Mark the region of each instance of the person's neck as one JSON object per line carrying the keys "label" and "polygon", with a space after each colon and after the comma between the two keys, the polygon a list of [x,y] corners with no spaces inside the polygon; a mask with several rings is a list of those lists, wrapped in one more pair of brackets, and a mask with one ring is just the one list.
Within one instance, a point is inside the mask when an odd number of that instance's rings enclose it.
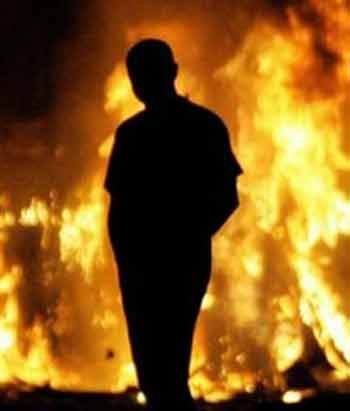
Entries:
{"label": "person's neck", "polygon": [[158,96],[152,101],[148,103],[146,103],[146,108],[148,109],[155,110],[153,109],[163,108],[163,107],[168,105],[171,103],[176,99],[180,97],[175,88],[176,87],[173,87],[166,92]]}

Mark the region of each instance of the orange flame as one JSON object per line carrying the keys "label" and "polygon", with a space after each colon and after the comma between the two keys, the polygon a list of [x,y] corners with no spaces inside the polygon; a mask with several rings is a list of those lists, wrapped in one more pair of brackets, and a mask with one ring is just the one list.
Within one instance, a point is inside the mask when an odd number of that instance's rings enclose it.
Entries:
{"label": "orange flame", "polygon": [[[346,276],[349,269],[347,251],[350,233],[350,194],[348,180],[350,165],[344,142],[349,132],[349,122],[345,115],[349,102],[350,73],[349,64],[350,14],[345,1],[336,0],[326,3],[314,0],[312,4],[325,21],[322,34],[324,48],[337,57],[330,70],[322,62],[325,57],[315,46],[315,33],[293,9],[289,10],[290,29],[283,29],[259,21],[250,32],[235,55],[217,70],[212,81],[225,90],[224,102],[233,115],[226,121],[231,127],[235,151],[245,171],[239,182],[242,206],[214,239],[213,279],[202,308],[191,369],[191,388],[194,394],[213,401],[229,398],[239,391],[253,392],[259,382],[270,388],[286,390],[282,374],[298,361],[308,361],[306,329],[310,329],[329,362],[337,370],[336,378],[350,378],[350,309]],[[21,380],[33,385],[49,384],[53,387],[121,391],[136,383],[134,366],[131,361],[111,254],[106,236],[105,218],[108,201],[102,189],[104,166],[73,195],[76,200],[60,209],[36,197],[19,213],[13,212],[5,197],[0,198],[0,384]],[[40,229],[40,253],[49,255],[41,266],[46,278],[40,286],[49,291],[51,284],[62,286],[49,315],[37,315],[29,321],[25,320],[23,290],[28,284],[26,262],[10,258],[7,248],[18,230]],[[123,65],[119,63],[107,82],[107,98],[105,109],[121,121],[142,107],[133,97]],[[150,34],[170,39],[180,52],[186,43],[186,28],[176,24],[169,27],[137,27],[129,32],[130,42]],[[211,105],[205,87],[190,66],[183,67],[177,89],[201,103]],[[107,159],[114,138],[109,136],[99,147],[99,156]],[[303,396],[301,392],[287,391],[283,398],[285,402],[298,402]],[[232,125],[237,116],[239,127],[236,133]]]}

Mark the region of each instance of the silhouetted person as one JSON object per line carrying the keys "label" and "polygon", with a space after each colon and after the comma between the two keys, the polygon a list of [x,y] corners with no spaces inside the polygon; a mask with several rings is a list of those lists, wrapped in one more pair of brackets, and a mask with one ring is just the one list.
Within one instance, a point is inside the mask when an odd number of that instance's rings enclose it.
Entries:
{"label": "silhouetted person", "polygon": [[126,121],[118,127],[106,178],[105,185],[111,196],[111,203],[109,215],[109,234],[118,265],[121,291],[133,356],[140,387],[146,396],[150,410],[192,411],[195,407],[188,386],[188,374],[194,328],[202,300],[208,285],[211,266],[211,237],[222,225],[237,206],[236,178],[242,171],[231,150],[226,127],[217,115],[177,94],[174,84],[177,74],[177,67],[169,45],[159,40],[148,39],[137,43],[129,52],[127,58],[127,69],[135,94],[145,105],[145,109]]}

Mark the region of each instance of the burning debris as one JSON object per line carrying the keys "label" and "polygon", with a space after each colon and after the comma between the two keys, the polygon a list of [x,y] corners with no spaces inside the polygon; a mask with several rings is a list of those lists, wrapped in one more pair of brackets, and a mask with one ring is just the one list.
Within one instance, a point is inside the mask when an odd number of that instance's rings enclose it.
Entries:
{"label": "burning debris", "polygon": [[[233,145],[246,173],[240,180],[241,208],[214,240],[214,275],[197,331],[192,369],[191,388],[196,396],[212,401],[228,399],[240,392],[253,393],[260,387],[280,394],[287,403],[297,402],[317,388],[349,389],[350,363],[350,305],[348,284],[350,231],[349,151],[350,73],[350,6],[346,0],[272,1],[251,2],[240,8],[224,0],[215,15],[204,0],[194,13],[194,24],[184,15],[165,13],[155,17],[144,3],[144,18],[132,18],[124,31],[119,53],[141,37],[162,37],[173,45],[184,69],[180,74],[178,89],[193,99],[220,111],[230,126]],[[86,115],[83,120],[93,131],[93,150],[77,151],[89,143],[62,138],[51,151],[39,150],[29,169],[35,177],[34,188],[44,182],[40,194],[29,185],[18,187],[7,175],[0,183],[0,370],[0,383],[5,384],[21,381],[31,386],[49,385],[54,388],[122,392],[136,383],[134,368],[131,362],[112,260],[106,234],[105,217],[107,198],[101,187],[112,138]],[[113,125],[141,108],[132,95],[121,58],[107,79],[105,108]],[[84,176],[69,183],[69,167],[75,170],[82,157]],[[55,186],[45,175],[48,166],[53,174],[66,176]],[[214,33],[219,34],[223,52],[219,53],[208,38]],[[14,157],[10,162],[1,154],[3,164],[16,168]],[[68,156],[70,144],[76,148],[77,159]],[[127,18],[126,5],[115,8]]]}

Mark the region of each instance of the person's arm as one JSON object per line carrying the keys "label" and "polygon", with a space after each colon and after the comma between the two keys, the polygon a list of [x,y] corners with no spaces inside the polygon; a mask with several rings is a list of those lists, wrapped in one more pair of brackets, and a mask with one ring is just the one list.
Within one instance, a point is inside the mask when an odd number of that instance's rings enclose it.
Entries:
{"label": "person's arm", "polygon": [[124,135],[119,126],[115,134],[114,142],[108,164],[104,185],[105,189],[110,195],[110,204],[108,214],[108,219],[109,233],[111,237],[113,246],[116,247],[122,227],[121,223],[122,221],[121,217],[122,213],[124,189],[125,159]]}
{"label": "person's arm", "polygon": [[104,187],[109,194],[113,197],[118,193],[120,186],[121,163],[122,159],[120,154],[122,143],[120,136],[120,131],[121,130],[117,129],[115,135],[112,149],[108,164],[104,183]]}
{"label": "person's arm", "polygon": [[209,206],[210,214],[209,218],[210,224],[210,231],[211,235],[215,234],[227,220],[231,214],[235,211],[239,204],[239,200],[237,188],[237,178],[243,171],[234,154],[231,149],[228,130],[220,119],[215,125],[212,135],[211,154],[212,162],[209,199],[210,207]]}

